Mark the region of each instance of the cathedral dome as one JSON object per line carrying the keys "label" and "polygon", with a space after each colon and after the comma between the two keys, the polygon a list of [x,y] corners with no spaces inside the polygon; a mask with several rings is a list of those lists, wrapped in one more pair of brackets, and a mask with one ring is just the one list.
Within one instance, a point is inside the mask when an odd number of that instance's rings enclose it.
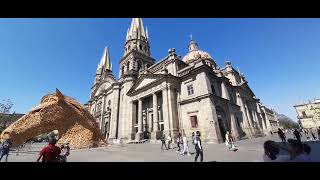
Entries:
{"label": "cathedral dome", "polygon": [[198,45],[195,41],[191,40],[188,47],[189,49],[189,50],[188,54],[184,56],[182,60],[186,63],[189,63],[197,59],[209,59],[213,60],[209,53],[206,52],[198,49]]}

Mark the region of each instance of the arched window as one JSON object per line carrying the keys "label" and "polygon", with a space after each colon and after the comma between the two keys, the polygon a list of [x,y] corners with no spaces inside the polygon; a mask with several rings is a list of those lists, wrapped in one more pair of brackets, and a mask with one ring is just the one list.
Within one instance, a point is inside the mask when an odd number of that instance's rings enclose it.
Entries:
{"label": "arched window", "polygon": [[130,51],[131,47],[130,49],[130,44],[128,47],[128,51]]}
{"label": "arched window", "polygon": [[122,69],[121,74],[124,75],[124,71],[125,67],[123,65]]}
{"label": "arched window", "polygon": [[129,71],[130,61],[128,61],[127,64],[127,71]]}
{"label": "arched window", "polygon": [[142,50],[142,45],[139,45],[139,49]]}
{"label": "arched window", "polygon": [[137,70],[139,71],[142,65],[141,61],[138,61],[138,66]]}

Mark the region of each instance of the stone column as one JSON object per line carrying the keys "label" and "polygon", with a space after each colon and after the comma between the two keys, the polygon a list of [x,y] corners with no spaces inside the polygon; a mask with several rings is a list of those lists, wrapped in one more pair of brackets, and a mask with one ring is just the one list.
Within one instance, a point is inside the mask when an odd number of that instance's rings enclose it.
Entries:
{"label": "stone column", "polygon": [[245,109],[248,122],[250,130],[252,131],[250,132],[254,132],[253,129],[254,131],[253,127],[254,128],[252,124],[252,120],[250,114],[247,104],[246,102],[245,104]]}
{"label": "stone column", "polygon": [[171,138],[176,139],[179,133],[178,126],[179,126],[178,117],[177,103],[176,102],[177,100],[175,91],[173,87],[172,86],[168,88],[168,96],[169,118]]}
{"label": "stone column", "polygon": [[248,120],[249,122],[247,115],[244,102],[243,101],[241,96],[240,95],[239,93],[237,96],[238,100],[242,113],[242,118],[244,123],[245,129],[246,127],[245,133],[247,133],[247,136],[251,137],[252,135],[251,129]]}
{"label": "stone column", "polygon": [[143,138],[143,134],[142,130],[143,130],[142,113],[142,99],[139,99],[138,102],[138,132],[136,134],[136,138],[134,139],[139,140],[141,140]]}
{"label": "stone column", "polygon": [[99,124],[100,132],[102,132],[103,126],[103,122],[104,112],[105,100],[105,96],[103,96],[102,104],[101,109],[101,113],[100,120]]}
{"label": "stone column", "polygon": [[167,86],[166,88],[162,90],[163,103],[162,108],[163,113],[164,129],[164,133],[166,133],[166,135],[170,135],[169,119],[169,115],[168,102],[168,91]]}
{"label": "stone column", "polygon": [[232,110],[231,106],[229,105],[230,118],[231,124],[231,128],[232,134],[237,140],[240,139],[240,138],[237,125],[235,118],[234,112]]}
{"label": "stone column", "polygon": [[270,132],[272,129],[269,118],[268,117],[267,113],[264,107],[263,109],[262,109],[265,115],[266,127],[268,132]]}
{"label": "stone column", "polygon": [[113,94],[111,111],[111,115],[109,123],[110,123],[109,141],[112,141],[117,138],[118,125],[119,107],[119,98],[120,92],[119,87],[120,86],[116,85],[113,90],[114,91]]}
{"label": "stone column", "polygon": [[222,80],[221,85],[221,93],[222,91],[221,97],[225,99],[229,99],[230,100],[229,94],[225,84]]}
{"label": "stone column", "polygon": [[153,93],[153,130],[151,134],[151,138],[152,140],[156,140],[160,139],[159,123],[158,114],[158,108],[157,97],[156,93]]}

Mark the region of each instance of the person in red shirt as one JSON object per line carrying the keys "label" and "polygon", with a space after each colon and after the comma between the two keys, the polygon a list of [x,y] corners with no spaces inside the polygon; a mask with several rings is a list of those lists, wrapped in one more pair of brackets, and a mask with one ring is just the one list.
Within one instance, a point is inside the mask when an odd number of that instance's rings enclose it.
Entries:
{"label": "person in red shirt", "polygon": [[54,138],[50,138],[49,141],[49,145],[41,150],[39,158],[38,157],[37,162],[39,162],[42,156],[42,162],[60,162],[60,156],[61,151],[59,147],[55,146],[56,142],[56,139]]}

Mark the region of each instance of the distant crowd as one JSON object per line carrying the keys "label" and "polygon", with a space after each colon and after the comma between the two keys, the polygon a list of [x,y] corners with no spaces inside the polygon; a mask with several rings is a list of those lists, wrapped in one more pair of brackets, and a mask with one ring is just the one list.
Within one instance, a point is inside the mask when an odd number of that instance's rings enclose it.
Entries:
{"label": "distant crowd", "polygon": [[[320,140],[320,127],[315,130],[307,129],[288,129],[284,130],[279,128],[276,132],[270,132],[271,136],[277,133],[281,142],[277,142],[269,140],[265,141],[263,145],[264,150],[263,159],[266,162],[307,162],[312,161],[310,155],[312,150],[310,146],[307,142],[310,141],[316,141]],[[190,151],[188,139],[185,132],[179,134],[175,142],[170,136],[163,133],[160,138],[161,142],[161,150],[167,150],[177,148],[176,152],[182,155],[187,155],[196,154],[194,160],[196,163],[200,156],[200,162],[203,162],[204,152],[202,144],[200,130],[192,133],[190,138],[194,147],[195,153],[191,153]],[[67,158],[70,154],[69,142],[67,141],[60,147],[56,146],[57,140],[58,138],[54,136],[50,136],[48,145],[41,150],[38,157],[37,162],[67,162]],[[0,147],[0,162],[4,156],[7,163],[7,161],[12,143],[8,134],[4,134],[4,138]],[[224,136],[225,144],[229,151],[237,151],[235,143],[235,139],[231,132],[227,131]],[[292,134],[294,138],[287,139],[288,134]],[[302,137],[305,137],[306,141],[302,141]]]}

